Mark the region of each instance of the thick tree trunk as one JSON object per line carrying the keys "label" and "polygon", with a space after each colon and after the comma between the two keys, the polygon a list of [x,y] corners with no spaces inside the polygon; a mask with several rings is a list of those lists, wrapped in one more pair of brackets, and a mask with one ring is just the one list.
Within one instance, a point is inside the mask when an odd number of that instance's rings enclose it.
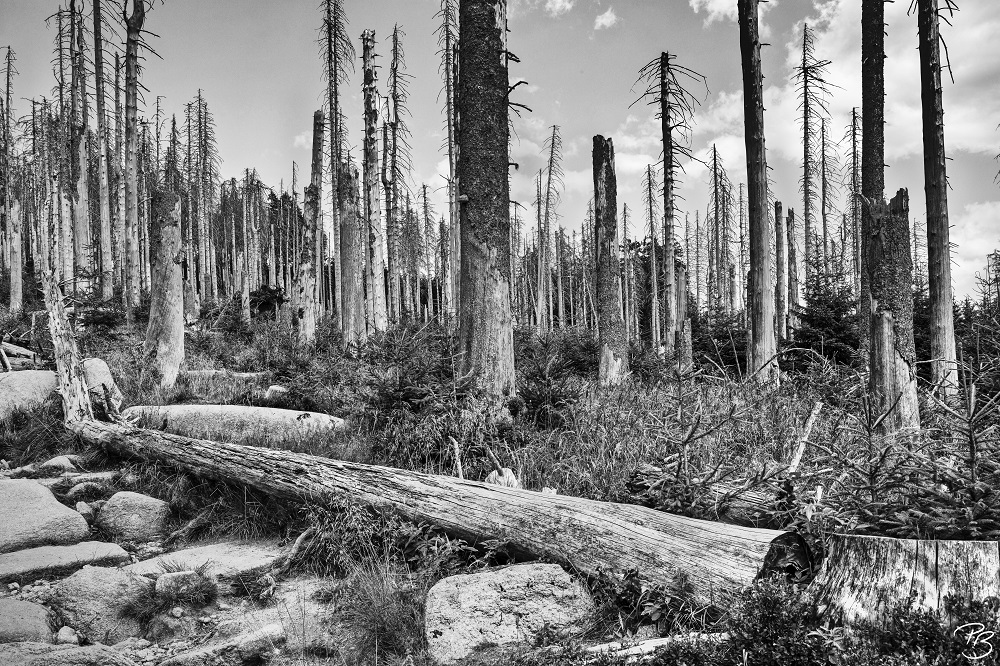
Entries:
{"label": "thick tree trunk", "polygon": [[912,260],[910,255],[908,193],[902,188],[887,206],[883,201],[868,204],[871,227],[867,244],[870,251],[868,257],[869,266],[879,268],[871,273],[870,292],[871,298],[870,349],[871,391],[881,412],[892,412],[883,422],[883,428],[890,432],[903,428],[919,428],[920,424],[916,385],[913,324],[912,275]]}
{"label": "thick tree trunk", "polygon": [[75,0],[71,0],[71,56],[73,63],[73,83],[72,124],[74,173],[76,177],[74,194],[73,227],[74,283],[76,289],[88,290],[91,281],[86,277],[93,271],[89,195],[89,157],[87,149],[87,138],[88,114],[86,100],[86,80],[83,51],[83,25],[82,12],[78,17]]}
{"label": "thick tree trunk", "polygon": [[210,438],[232,443],[259,443],[263,441],[269,444],[301,440],[308,437],[331,436],[336,431],[346,427],[342,419],[321,413],[241,405],[166,405],[162,406],[132,406],[123,411],[123,417],[131,421],[135,419],[140,427],[146,427],[185,437]]}
{"label": "thick tree trunk", "polygon": [[139,305],[139,265],[137,175],[137,105],[139,65],[138,60],[138,51],[145,15],[145,0],[133,0],[133,11],[131,16],[125,16],[127,31],[126,53],[125,148],[125,244],[126,251],[125,288],[125,302],[129,324],[135,324],[135,310]]}
{"label": "thick tree trunk", "polygon": [[311,172],[311,180],[304,193],[304,212],[302,245],[300,249],[299,266],[296,289],[298,290],[298,341],[303,344],[312,344],[316,339],[316,240],[322,182],[322,152],[324,129],[324,116],[322,110],[314,112]]}
{"label": "thick tree trunk", "polygon": [[749,232],[750,236],[751,309],[751,334],[750,371],[758,374],[761,382],[776,382],[778,378],[775,356],[776,350],[774,323],[774,302],[769,293],[771,289],[771,261],[770,234],[767,210],[767,174],[763,114],[762,79],[758,30],[758,0],[739,0],[740,37],[743,68],[745,135],[747,158]]}
{"label": "thick tree trunk", "polygon": [[931,316],[930,328],[932,380],[944,398],[957,394],[958,376],[956,346],[954,329],[949,220],[947,197],[948,184],[947,179],[942,92],[938,0],[918,0],[918,24],[921,71],[921,86],[927,231],[928,275]]}
{"label": "thick tree trunk", "polygon": [[950,541],[907,539],[851,535],[830,535],[826,541],[827,553],[819,573],[811,585],[830,620],[848,625],[869,621],[879,622],[896,604],[909,604],[911,593],[916,593],[915,605],[919,608],[940,612],[947,618],[945,599],[949,595],[955,595],[962,599],[983,599],[1000,596],[1000,552],[997,541]]}
{"label": "thick tree trunk", "polygon": [[[17,313],[23,308],[23,272],[22,235],[23,221],[20,201],[14,200],[8,202],[9,216],[7,220],[8,229],[10,279],[9,286],[9,313]],[[8,189],[8,197],[12,194]]]}
{"label": "thick tree trunk", "polygon": [[282,500],[313,504],[330,502],[343,497],[400,515],[407,520],[432,524],[475,544],[501,537],[515,553],[550,559],[589,575],[604,573],[621,575],[633,569],[649,584],[669,586],[678,574],[685,574],[693,587],[695,604],[718,604],[761,574],[775,539],[788,540],[787,533],[727,525],[672,515],[633,505],[607,503],[561,495],[547,495],[531,491],[394,469],[339,461],[284,451],[205,441],[88,420],[70,424],[85,442],[114,452],[164,463],[204,478],[245,485]]}
{"label": "thick tree trunk", "polygon": [[387,330],[388,322],[385,287],[385,263],[383,249],[384,233],[382,227],[378,189],[379,160],[377,135],[378,115],[378,97],[374,59],[374,31],[368,30],[362,34],[364,73],[365,132],[364,139],[364,181],[366,244],[366,313],[368,333]]}
{"label": "thick tree trunk", "polygon": [[102,18],[101,0],[94,0],[92,10],[94,22],[94,58],[97,120],[98,126],[99,169],[100,229],[100,249],[101,299],[106,302],[112,300],[114,283],[114,267],[111,232],[110,189],[109,183],[107,123],[105,105],[103,54],[104,48],[102,32]]}
{"label": "thick tree trunk", "polygon": [[92,420],[94,416],[89,394],[86,374],[76,342],[62,300],[63,296],[53,274],[49,272],[42,272],[42,285],[50,335],[55,348],[56,372],[57,386],[62,399],[64,411],[64,420],[66,424],[83,420]]}
{"label": "thick tree trunk", "polygon": [[184,308],[181,266],[183,255],[181,240],[181,214],[180,197],[173,192],[155,191],[151,205],[153,223],[159,226],[159,240],[155,245],[149,321],[147,329],[144,350],[147,367],[160,387],[164,389],[172,388],[176,382],[180,366],[184,359]]}
{"label": "thick tree trunk", "polygon": [[343,337],[345,347],[359,342],[366,337],[363,273],[364,238],[358,200],[359,177],[357,169],[347,164],[341,164],[338,185],[341,189],[338,199],[342,208],[340,212],[340,262],[343,285],[340,289]]}
{"label": "thick tree trunk", "polygon": [[461,373],[472,374],[479,388],[498,398],[514,394],[513,326],[510,299],[510,246],[508,152],[509,147],[507,54],[506,49],[506,0],[460,0],[460,75],[458,92],[460,117],[458,175],[460,185],[461,271],[458,348]]}
{"label": "thick tree trunk", "polygon": [[600,351],[599,382],[603,387],[619,384],[629,374],[628,344],[625,326],[621,310],[621,287],[617,232],[617,184],[612,140],[596,135],[593,140],[593,159],[595,230],[595,252],[597,279],[598,330]]}
{"label": "thick tree trunk", "polygon": [[861,193],[864,203],[861,213],[861,277],[859,309],[859,326],[862,348],[867,344],[871,320],[876,311],[872,308],[870,283],[874,273],[868,262],[871,254],[870,245],[872,238],[872,215],[871,206],[881,204],[884,200],[884,117],[885,95],[884,72],[885,46],[884,0],[861,0],[862,110]]}

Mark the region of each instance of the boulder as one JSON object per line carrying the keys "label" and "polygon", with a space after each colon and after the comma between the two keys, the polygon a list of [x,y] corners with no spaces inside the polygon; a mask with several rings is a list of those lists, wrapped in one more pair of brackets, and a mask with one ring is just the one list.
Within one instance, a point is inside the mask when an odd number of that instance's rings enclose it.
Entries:
{"label": "boulder", "polygon": [[[58,386],[56,372],[47,370],[22,370],[17,372],[0,373],[0,420],[6,420],[15,409],[33,409],[41,405],[53,395]],[[85,378],[92,393],[96,393],[101,405],[104,401],[104,392],[102,386],[107,385],[115,406],[120,409],[123,402],[123,396],[117,386],[106,363],[100,359],[87,359],[83,362]]]}
{"label": "boulder", "polygon": [[79,644],[79,636],[73,628],[68,626],[63,626],[58,631],[56,635],[56,644],[77,645]]}
{"label": "boulder", "polygon": [[28,642],[53,643],[52,628],[50,624],[50,614],[47,608],[39,604],[10,598],[0,598],[0,643]]}
{"label": "boulder", "polygon": [[66,644],[60,645],[32,642],[0,644],[0,664],[15,666],[136,666],[136,662],[132,661],[113,649],[101,644],[82,647]]}
{"label": "boulder", "polygon": [[59,503],[50,490],[31,480],[0,480],[0,507],[3,507],[4,519],[0,521],[0,554],[44,545],[77,543],[89,538],[90,530],[85,519],[77,512]]}
{"label": "boulder", "polygon": [[88,501],[106,496],[109,492],[107,486],[102,483],[91,481],[84,481],[73,486],[65,495],[65,499],[70,502]]}
{"label": "boulder", "polygon": [[486,646],[522,645],[531,646],[541,629],[574,630],[596,609],[594,603],[584,586],[570,577],[560,566],[553,564],[529,563],[498,568],[479,573],[453,576],[441,580],[429,590],[426,605],[425,628],[429,652],[438,664],[453,664]]}
{"label": "boulder", "polygon": [[92,541],[64,546],[43,546],[0,555],[0,583],[28,581],[70,573],[88,565],[117,565],[128,561],[129,557],[127,552],[116,544]]}
{"label": "boulder", "polygon": [[78,472],[77,467],[69,456],[62,455],[49,459],[38,466],[38,471],[44,474],[60,474],[66,472]]}
{"label": "boulder", "polygon": [[146,542],[155,540],[165,535],[170,515],[169,505],[161,500],[130,491],[121,491],[113,495],[101,509],[97,518],[97,526],[117,539],[138,542]]}
{"label": "boulder", "polygon": [[52,603],[66,624],[73,627],[90,642],[115,643],[126,638],[140,636],[143,629],[136,620],[129,616],[128,608],[152,596],[154,583],[149,580],[118,569],[87,566],[56,585]]}
{"label": "boulder", "polygon": [[79,500],[75,505],[75,509],[80,515],[84,517],[88,524],[93,524],[95,517],[95,513],[92,507],[87,503]]}
{"label": "boulder", "polygon": [[160,666],[212,666],[219,663],[228,664],[254,663],[259,660],[266,660],[266,656],[272,653],[286,641],[286,634],[281,624],[271,624],[253,631],[238,635],[230,639],[209,644],[174,656],[160,663]]}

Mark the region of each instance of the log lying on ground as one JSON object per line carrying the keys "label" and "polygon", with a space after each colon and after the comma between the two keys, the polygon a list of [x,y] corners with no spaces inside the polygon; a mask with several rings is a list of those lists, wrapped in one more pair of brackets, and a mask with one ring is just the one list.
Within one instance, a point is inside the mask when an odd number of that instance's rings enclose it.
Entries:
{"label": "log lying on ground", "polygon": [[549,559],[590,576],[603,572],[620,575],[633,569],[650,584],[669,586],[678,574],[685,574],[695,589],[695,603],[717,604],[723,596],[751,583],[789,539],[798,540],[797,534],[721,524],[672,515],[633,505],[609,503],[561,495],[553,495],[383,467],[344,462],[278,450],[207,441],[93,421],[80,421],[67,425],[87,443],[121,454],[167,464],[201,477],[248,486],[282,500],[315,504],[345,497],[376,508],[391,511],[410,521],[429,523],[472,543],[498,538],[516,552]]}
{"label": "log lying on ground", "polygon": [[227,380],[259,381],[267,376],[267,372],[238,372],[222,369],[208,369],[206,370],[188,370],[182,373],[186,378],[191,379],[212,380],[216,379]]}
{"label": "log lying on ground", "polygon": [[258,442],[265,440],[272,443],[330,434],[346,426],[343,419],[320,413],[251,406],[183,404],[162,406],[133,406],[123,411],[123,417],[141,427],[152,428],[176,435],[238,443]]}
{"label": "log lying on ground", "polygon": [[853,535],[833,535],[827,539],[827,555],[811,587],[817,594],[826,617],[848,625],[867,620],[876,620],[897,604],[908,601],[911,592],[916,593],[916,606],[945,613],[945,596],[956,595],[964,600],[1000,597],[1000,541],[923,540]]}
{"label": "log lying on ground", "polygon": [[15,357],[31,359],[35,359],[38,355],[27,348],[8,342],[0,342],[0,346],[9,358]]}
{"label": "log lying on ground", "polygon": [[[21,370],[16,372],[0,373],[0,421],[8,418],[15,409],[27,410],[36,408],[45,402],[58,388],[58,380],[55,372],[46,370]],[[98,404],[103,404],[104,400],[103,386],[107,385],[113,401],[120,407],[122,396],[106,363],[100,359],[86,359],[83,363],[86,381]]]}

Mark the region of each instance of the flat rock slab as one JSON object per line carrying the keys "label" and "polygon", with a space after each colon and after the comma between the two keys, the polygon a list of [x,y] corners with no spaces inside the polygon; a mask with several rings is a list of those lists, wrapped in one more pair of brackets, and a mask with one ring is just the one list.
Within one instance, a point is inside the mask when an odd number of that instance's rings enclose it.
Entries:
{"label": "flat rock slab", "polygon": [[116,650],[102,644],[80,647],[72,645],[53,645],[35,642],[22,642],[20,643],[0,644],[0,664],[14,666],[136,666],[135,662],[123,656]]}
{"label": "flat rock slab", "polygon": [[287,441],[332,433],[345,427],[344,420],[327,414],[272,408],[235,405],[169,405],[165,406],[136,406],[126,409],[123,414],[127,419],[137,419],[140,426],[188,437],[238,443]]}
{"label": "flat rock slab", "polygon": [[573,579],[559,565],[531,563],[504,567],[473,574],[452,576],[441,580],[430,589],[426,603],[425,628],[430,654],[438,664],[453,664],[487,646],[522,645],[531,646],[542,629],[569,629],[582,623],[596,609],[593,600],[580,582]]}
{"label": "flat rock slab", "polygon": [[180,550],[165,554],[127,566],[124,570],[134,574],[152,577],[158,577],[164,570],[164,563],[176,565],[188,570],[194,570],[207,565],[207,572],[223,582],[230,583],[237,581],[242,577],[259,574],[269,570],[285,552],[274,542],[224,542]]}
{"label": "flat rock slab", "polygon": [[129,557],[127,552],[116,544],[92,541],[60,546],[44,546],[17,551],[0,555],[0,584],[29,581],[70,573],[87,565],[99,565],[114,566],[128,561]]}
{"label": "flat rock slab", "polygon": [[148,579],[127,572],[121,569],[87,566],[55,585],[51,603],[67,625],[72,627],[89,642],[113,644],[130,637],[139,637],[142,633],[142,626],[126,612],[129,604],[152,598],[154,583]]}
{"label": "flat rock slab", "polygon": [[271,624],[220,642],[209,644],[193,650],[176,655],[162,662],[159,666],[213,666],[217,664],[242,664],[264,659],[286,642],[285,632],[281,624]]}
{"label": "flat rock slab", "polygon": [[90,530],[84,518],[77,512],[59,503],[50,490],[32,480],[0,480],[0,505],[3,511],[3,518],[0,522],[0,554],[45,545],[71,544],[86,540],[90,535]]}
{"label": "flat rock slab", "polygon": [[[0,420],[7,419],[15,409],[33,409],[44,403],[57,390],[58,382],[55,371],[43,370],[23,370],[15,372],[0,373]],[[107,384],[113,401],[120,407],[123,397],[114,380],[106,363],[100,359],[85,359],[83,362],[85,378],[91,391],[99,394],[101,404],[103,404],[104,395],[102,386]]]}
{"label": "flat rock slab", "polygon": [[30,642],[53,643],[53,635],[48,609],[40,604],[9,598],[0,598],[0,644],[20,642]]}

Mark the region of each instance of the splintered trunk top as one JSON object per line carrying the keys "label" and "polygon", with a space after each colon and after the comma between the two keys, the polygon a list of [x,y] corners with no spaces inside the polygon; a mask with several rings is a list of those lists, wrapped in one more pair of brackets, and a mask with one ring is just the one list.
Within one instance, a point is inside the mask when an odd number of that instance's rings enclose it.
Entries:
{"label": "splintered trunk top", "polygon": [[599,381],[603,385],[618,384],[629,372],[627,333],[621,311],[621,280],[617,233],[617,186],[614,163],[614,150],[612,140],[596,135],[593,140],[593,159],[595,231],[595,253],[596,257],[598,326],[600,345]]}
{"label": "splintered trunk top", "polygon": [[506,22],[506,0],[460,0],[459,101],[460,118],[458,171],[461,237],[461,295],[459,321],[459,351],[462,373],[473,373],[480,388],[496,397],[514,393],[513,334],[509,284],[510,276],[509,254],[510,250],[508,147],[509,142],[507,57],[505,40]]}

